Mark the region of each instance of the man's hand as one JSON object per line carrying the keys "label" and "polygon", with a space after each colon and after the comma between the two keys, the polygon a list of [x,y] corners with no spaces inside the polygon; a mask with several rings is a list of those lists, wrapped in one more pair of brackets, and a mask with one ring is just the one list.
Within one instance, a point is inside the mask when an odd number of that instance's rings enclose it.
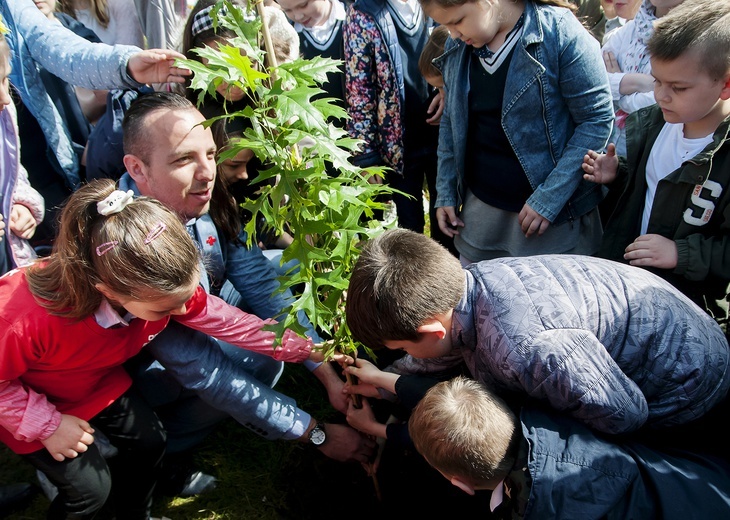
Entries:
{"label": "man's hand", "polygon": [[26,240],[30,239],[34,235],[37,225],[34,217],[29,209],[25,206],[21,204],[13,204],[10,215],[9,226],[10,231],[19,237]]}
{"label": "man's hand", "polygon": [[375,452],[376,442],[347,425],[341,424],[325,423],[326,440],[323,445],[318,448],[323,454],[332,459],[343,462],[356,461],[362,463],[366,463],[370,462]]}
{"label": "man's hand", "polygon": [[459,227],[464,227],[464,222],[456,216],[455,208],[452,206],[444,206],[436,209],[436,217],[439,228],[445,235],[452,238],[459,233],[457,229]]}
{"label": "man's hand", "polygon": [[445,98],[443,88],[439,88],[437,93],[432,100],[427,110],[427,114],[433,114],[432,116],[426,119],[426,122],[431,125],[439,125],[441,117],[443,113],[445,106]]}
{"label": "man's hand", "polygon": [[60,462],[68,458],[75,458],[81,453],[86,452],[88,448],[94,441],[93,434],[94,430],[86,421],[74,416],[63,414],[58,429],[50,436],[41,442],[54,459]]}
{"label": "man's hand", "polygon": [[583,177],[585,180],[599,184],[608,184],[614,181],[617,175],[618,165],[618,158],[616,155],[616,146],[612,143],[608,145],[606,154],[600,154],[590,149],[584,157],[582,168],[585,173]]}
{"label": "man's hand", "polygon": [[324,362],[312,372],[326,389],[330,403],[335,409],[344,414],[347,413],[348,402],[347,395],[344,391],[344,383],[335,371],[331,363]]}
{"label": "man's hand", "polygon": [[140,83],[146,84],[161,83],[181,83],[185,82],[185,77],[191,75],[191,71],[182,67],[173,66],[176,59],[185,59],[185,56],[175,51],[163,49],[149,49],[134,54],[128,59],[127,68],[131,77]]}
{"label": "man's hand", "polygon": [[525,236],[529,237],[535,233],[541,235],[546,231],[550,224],[548,220],[535,211],[527,204],[525,204],[520,212],[518,216],[518,222],[520,223],[521,229]]}
{"label": "man's hand", "polygon": [[639,266],[650,266],[665,269],[674,269],[677,265],[678,259],[678,255],[676,243],[672,240],[656,234],[648,234],[640,236],[631,244],[625,249],[624,259],[629,260],[630,265]]}

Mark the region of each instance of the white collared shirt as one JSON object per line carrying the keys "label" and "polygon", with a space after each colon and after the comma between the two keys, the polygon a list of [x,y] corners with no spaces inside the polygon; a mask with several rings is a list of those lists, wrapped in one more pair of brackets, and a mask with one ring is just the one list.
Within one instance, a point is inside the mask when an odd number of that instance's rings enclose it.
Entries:
{"label": "white collared shirt", "polygon": [[503,502],[504,498],[504,480],[501,480],[497,485],[492,492],[489,506],[491,512],[494,512],[497,507]]}
{"label": "white collared shirt", "polygon": [[417,20],[421,10],[418,0],[388,0],[388,4],[394,8],[408,27],[412,27]]}
{"label": "white collared shirt", "polygon": [[322,44],[328,41],[337,22],[341,20],[345,20],[346,12],[344,4],[338,0],[330,0],[332,5],[329,16],[321,25],[310,28],[304,26],[297,22],[294,26],[297,32],[307,31],[316,42]]}
{"label": "white collared shirt", "polygon": [[129,326],[129,321],[135,317],[130,313],[128,313],[123,317],[115,310],[106,298],[102,297],[100,305],[94,313],[94,317],[97,324],[103,328],[108,329],[119,325],[124,326]]}

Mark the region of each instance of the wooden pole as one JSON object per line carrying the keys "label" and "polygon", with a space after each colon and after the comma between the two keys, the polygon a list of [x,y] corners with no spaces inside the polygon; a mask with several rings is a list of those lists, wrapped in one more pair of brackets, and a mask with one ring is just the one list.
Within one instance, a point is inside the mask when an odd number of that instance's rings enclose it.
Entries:
{"label": "wooden pole", "polygon": [[271,78],[275,81],[276,79],[275,69],[278,65],[271,36],[268,25],[264,7],[263,0],[256,1],[257,12],[262,22],[262,33],[264,41],[264,49],[266,53],[266,58],[267,64]]}

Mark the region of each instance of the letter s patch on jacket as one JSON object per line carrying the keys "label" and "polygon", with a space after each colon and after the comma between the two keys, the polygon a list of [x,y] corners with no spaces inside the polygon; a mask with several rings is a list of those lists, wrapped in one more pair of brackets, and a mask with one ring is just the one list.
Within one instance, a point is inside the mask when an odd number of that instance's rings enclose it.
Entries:
{"label": "letter s patch on jacket", "polygon": [[[683,215],[684,221],[691,225],[698,226],[702,226],[708,223],[715,208],[715,201],[720,197],[723,187],[718,183],[708,179],[701,185],[696,185],[692,193],[691,200],[695,207],[686,209]],[[710,198],[701,198],[703,189],[706,189]],[[701,216],[695,216],[697,209],[702,211]]]}

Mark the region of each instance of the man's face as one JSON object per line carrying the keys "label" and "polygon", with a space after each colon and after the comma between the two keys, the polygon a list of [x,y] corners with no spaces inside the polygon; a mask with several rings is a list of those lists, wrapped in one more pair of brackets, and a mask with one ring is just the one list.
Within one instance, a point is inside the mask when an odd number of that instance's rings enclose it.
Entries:
{"label": "man's face", "polygon": [[139,157],[139,171],[135,171],[133,175],[141,194],[155,198],[186,219],[197,217],[207,213],[216,176],[216,149],[211,130],[202,126],[204,118],[197,109],[182,109],[178,110],[157,110],[146,117],[145,150],[145,157]]}

